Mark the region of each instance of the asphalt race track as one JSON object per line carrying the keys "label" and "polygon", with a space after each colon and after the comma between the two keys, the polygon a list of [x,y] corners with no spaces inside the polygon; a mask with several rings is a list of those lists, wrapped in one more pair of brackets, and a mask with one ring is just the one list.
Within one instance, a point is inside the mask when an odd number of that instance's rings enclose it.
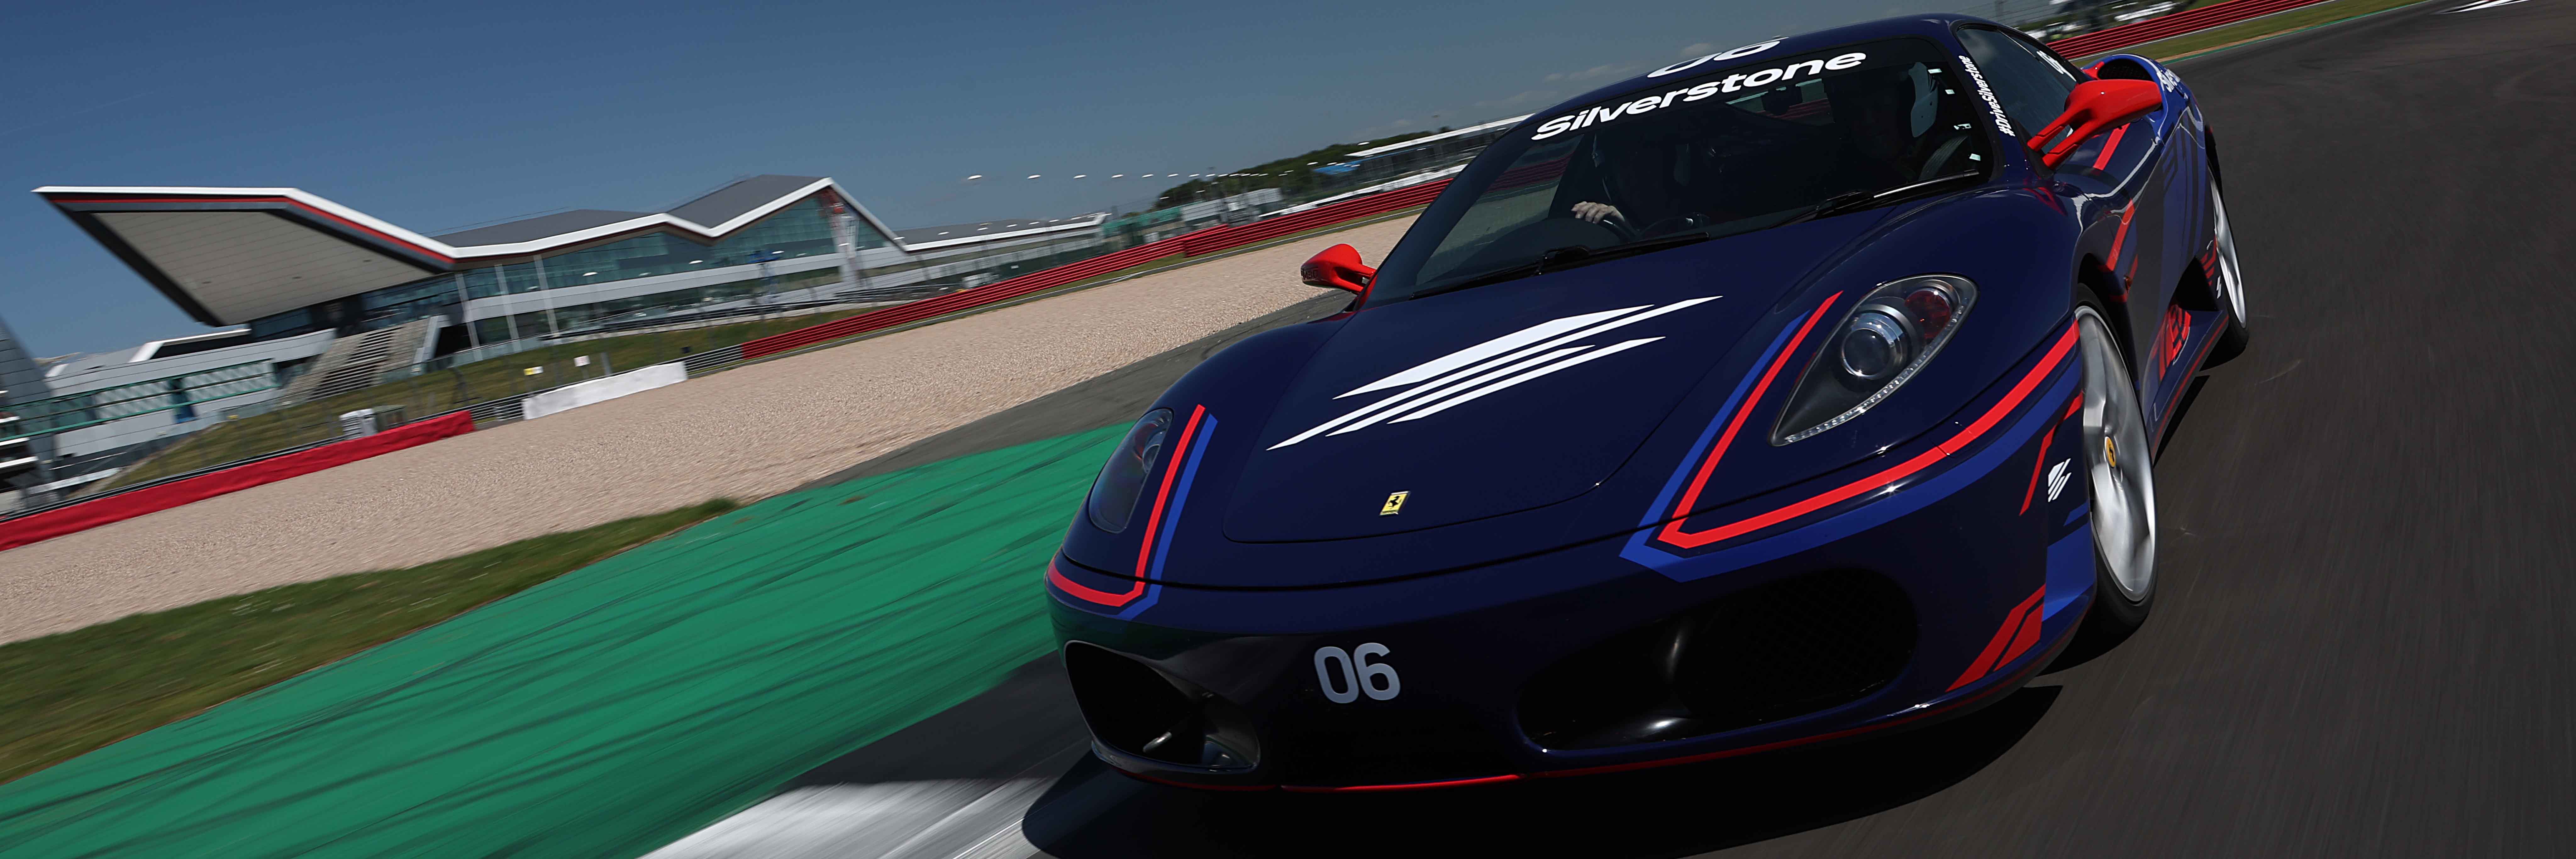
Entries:
{"label": "asphalt race track", "polygon": [[[2534,856],[2576,853],[2576,471],[2575,371],[2576,163],[2568,157],[2576,107],[2576,2],[2536,0],[2444,15],[2472,0],[2443,0],[2179,63],[2215,127],[2227,197],[2248,274],[2253,346],[2199,386],[2160,460],[2164,579],[2154,620],[2117,651],[2039,681],[1976,715],[1887,739],[1637,774],[1420,793],[1347,796],[1207,793],[1149,785],[1111,773],[1079,749],[1083,732],[1059,673],[1041,659],[992,692],[806,776],[803,787],[1035,774],[1052,779],[1009,841],[1062,857],[1378,855],[1686,856],[1724,849],[1756,856]],[[1169,381],[1225,340],[1337,309],[1326,297],[862,465],[839,479],[1130,419]]]}

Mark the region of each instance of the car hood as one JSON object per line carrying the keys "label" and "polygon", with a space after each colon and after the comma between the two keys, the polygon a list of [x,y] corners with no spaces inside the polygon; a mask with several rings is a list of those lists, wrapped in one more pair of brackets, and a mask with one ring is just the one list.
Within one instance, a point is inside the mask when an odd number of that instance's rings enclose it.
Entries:
{"label": "car hood", "polygon": [[1339,540],[1434,528],[1548,506],[1581,496],[1606,480],[1770,311],[1782,294],[1834,260],[1887,215],[1874,211],[1779,228],[1452,293],[1370,307],[1344,321],[1292,379],[1257,432],[1235,480],[1222,530],[1232,541],[1258,543]]}

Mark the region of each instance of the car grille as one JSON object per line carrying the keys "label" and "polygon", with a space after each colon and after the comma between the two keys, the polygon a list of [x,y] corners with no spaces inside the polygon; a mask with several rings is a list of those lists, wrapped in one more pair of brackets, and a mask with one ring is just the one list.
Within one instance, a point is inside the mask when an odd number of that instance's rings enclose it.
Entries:
{"label": "car grille", "polygon": [[1374,713],[1365,723],[1312,725],[1269,738],[1279,756],[1279,781],[1292,785],[1400,784],[1488,776],[1509,772],[1510,764],[1493,746],[1493,739],[1464,715],[1440,710]]}
{"label": "car grille", "polygon": [[1675,616],[1628,632],[1558,662],[1536,676],[1525,689],[1520,710],[1522,729],[1534,741],[1548,748],[1600,748],[1686,738],[1790,718],[1855,701],[1893,680],[1911,661],[1918,633],[1913,608],[1901,589],[1881,575],[1861,571],[1830,571],[1794,576],[1716,599]]}

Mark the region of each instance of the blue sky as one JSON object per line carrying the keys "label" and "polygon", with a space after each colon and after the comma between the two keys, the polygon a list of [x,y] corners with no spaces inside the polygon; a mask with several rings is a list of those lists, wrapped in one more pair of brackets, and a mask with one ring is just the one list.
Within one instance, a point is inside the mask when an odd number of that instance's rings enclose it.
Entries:
{"label": "blue sky", "polygon": [[1591,3],[1490,0],[1476,4],[924,3],[311,4],[10,2],[0,21],[0,255],[0,314],[38,355],[104,350],[204,330],[27,190],[42,185],[295,186],[427,234],[563,208],[660,210],[747,174],[831,175],[894,226],[1071,214],[1148,196],[1166,185],[1158,180],[1070,180],[1071,174],[1198,172],[1234,168],[1330,143],[1519,114],[1659,64],[1784,33],[1933,8],[1989,10],[1990,3],[1853,0]]}

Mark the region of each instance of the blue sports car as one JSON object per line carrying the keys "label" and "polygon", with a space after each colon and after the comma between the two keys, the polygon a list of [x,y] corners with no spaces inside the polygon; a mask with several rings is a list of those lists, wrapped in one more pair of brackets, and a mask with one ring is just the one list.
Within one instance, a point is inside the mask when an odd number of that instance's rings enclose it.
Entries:
{"label": "blue sports car", "polygon": [[2158,527],[2153,458],[2192,376],[2244,349],[2247,318],[2212,138],[2189,89],[2154,60],[2118,55],[2082,69],[2011,29],[1972,17],[1894,19],[1748,45],[1660,68],[1530,117],[1464,168],[1375,270],[1345,244],[1307,263],[1306,281],[1355,293],[1344,313],[1258,335],[1214,356],[1171,387],[1114,449],[1045,575],[1065,665],[1100,758],[1137,777],[1208,790],[1395,791],[1600,773],[1732,756],[1928,723],[1999,699],[2065,653],[2099,652],[2141,625],[2156,597]]}

